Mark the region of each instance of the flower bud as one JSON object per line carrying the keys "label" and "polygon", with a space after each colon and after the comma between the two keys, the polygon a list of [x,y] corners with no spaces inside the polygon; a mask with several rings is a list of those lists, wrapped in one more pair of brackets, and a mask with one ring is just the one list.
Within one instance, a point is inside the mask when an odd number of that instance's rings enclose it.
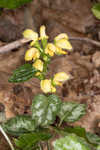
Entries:
{"label": "flower bud", "polygon": [[44,25],[43,24],[40,28],[40,39],[45,39],[43,38],[48,39],[48,36],[47,36],[45,31],[46,29]]}

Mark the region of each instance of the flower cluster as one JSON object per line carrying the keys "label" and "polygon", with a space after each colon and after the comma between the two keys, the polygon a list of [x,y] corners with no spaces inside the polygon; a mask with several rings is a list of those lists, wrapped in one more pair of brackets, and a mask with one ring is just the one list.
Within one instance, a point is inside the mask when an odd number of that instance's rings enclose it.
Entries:
{"label": "flower cluster", "polygon": [[[72,47],[68,39],[68,37],[66,33],[62,33],[55,37],[53,43],[49,43],[48,40],[49,37],[46,34],[45,27],[43,24],[40,28],[40,37],[38,33],[30,29],[25,30],[23,33],[24,38],[30,39],[31,40],[30,47],[26,52],[25,55],[25,61],[32,61],[33,64],[32,64],[34,68],[38,70],[38,72],[36,74],[37,77],[42,76],[41,81],[40,86],[41,84],[41,89],[46,93],[52,92],[56,92],[56,90],[55,86],[58,85],[62,85],[62,81],[63,82],[69,79],[69,75],[63,72],[58,73],[54,75],[53,79],[45,79],[45,74],[47,70],[47,65],[49,64],[51,57],[52,57],[56,54],[57,55],[64,55],[68,53],[66,52],[72,50]],[[65,51],[66,49],[67,51]]]}
{"label": "flower cluster", "polygon": [[56,85],[62,86],[62,83],[65,81],[70,79],[70,76],[68,75],[64,72],[58,72],[60,73],[56,73],[53,78],[54,79],[49,79],[41,80],[41,84],[39,85],[41,85],[41,89],[42,89],[44,93],[51,93],[49,92],[53,93],[56,92],[56,87],[55,89]]}

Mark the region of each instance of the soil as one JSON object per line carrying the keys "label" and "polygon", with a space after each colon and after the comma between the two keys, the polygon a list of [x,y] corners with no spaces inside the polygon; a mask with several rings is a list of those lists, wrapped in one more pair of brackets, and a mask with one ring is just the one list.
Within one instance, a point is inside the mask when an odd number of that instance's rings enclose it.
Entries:
{"label": "soil", "polygon": [[[56,1],[48,0],[39,0],[41,1],[34,0],[34,1],[20,8],[13,10],[3,9],[2,13],[0,17],[0,46],[5,45],[9,42],[14,41],[22,37],[22,32],[27,28],[35,29],[37,32],[40,26],[40,25],[44,24],[47,28],[47,32],[50,37],[50,42],[58,34],[63,32],[67,33],[71,37],[85,37],[100,41],[100,21],[95,18],[92,13],[91,8],[93,5],[93,0],[66,0],[54,0]],[[49,67],[48,77],[59,71],[63,71],[71,75],[71,79],[63,84],[62,88],[57,88],[57,93],[63,101],[75,101],[87,104],[87,114],[78,121],[74,123],[68,125],[74,126],[78,125],[85,128],[87,130],[95,133],[100,135],[100,48],[86,42],[73,40],[74,41],[70,41],[73,47],[73,52],[69,53],[66,56],[54,57]],[[37,94],[42,92],[39,86],[39,80],[34,78],[24,83],[17,84],[9,83],[8,80],[14,69],[25,63],[24,62],[24,54],[28,47],[28,43],[24,46],[4,54],[0,54],[0,103],[4,107],[6,119],[8,119],[19,114],[25,114],[30,113],[30,106],[32,102],[33,97]],[[10,149],[6,142],[0,134],[0,149],[5,150],[10,150]],[[0,113],[2,108],[0,106]]]}

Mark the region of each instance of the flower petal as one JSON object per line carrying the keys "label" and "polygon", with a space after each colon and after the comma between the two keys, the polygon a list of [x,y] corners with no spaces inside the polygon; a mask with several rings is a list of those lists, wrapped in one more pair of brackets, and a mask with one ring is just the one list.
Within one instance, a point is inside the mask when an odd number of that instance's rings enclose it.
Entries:
{"label": "flower petal", "polygon": [[37,48],[33,48],[35,49],[35,54],[34,52],[33,59],[35,60],[39,58],[40,57],[40,53],[38,49]]}
{"label": "flower petal", "polygon": [[70,51],[72,50],[72,47],[69,41],[65,39],[60,39],[62,40],[58,40],[55,44],[57,46],[61,48],[66,49]]}
{"label": "flower petal", "polygon": [[68,35],[66,33],[62,33],[60,34],[57,36],[56,36],[54,40],[57,41],[63,39],[69,40],[68,39]]}
{"label": "flower petal", "polygon": [[45,79],[46,80],[41,80],[41,83],[40,84],[41,88],[44,93],[50,93],[51,91],[51,80]]}
{"label": "flower petal", "polygon": [[30,49],[26,51],[25,56],[25,61],[30,61],[34,58],[33,57],[35,50],[34,49],[36,48],[30,48]]}
{"label": "flower petal", "polygon": [[64,72],[58,72],[60,73],[56,73],[54,76],[53,80],[54,84],[59,85],[61,85],[58,83],[63,82],[70,79],[70,76]]}
{"label": "flower petal", "polygon": [[50,55],[51,57],[54,56],[54,52],[56,51],[56,48],[54,44],[50,43],[48,43],[45,49],[45,53]]}
{"label": "flower petal", "polygon": [[56,46],[56,52],[54,52],[58,55],[63,55],[67,54],[67,52],[63,50],[59,47]]}
{"label": "flower petal", "polygon": [[43,70],[43,62],[39,59],[37,59],[33,64],[34,67],[38,70],[42,72]]}
{"label": "flower petal", "polygon": [[25,38],[36,41],[37,39],[38,41],[38,33],[37,33],[30,29],[26,29],[23,33],[24,38]]}
{"label": "flower petal", "polygon": [[56,88],[53,86],[51,86],[51,92],[54,93],[56,92]]}

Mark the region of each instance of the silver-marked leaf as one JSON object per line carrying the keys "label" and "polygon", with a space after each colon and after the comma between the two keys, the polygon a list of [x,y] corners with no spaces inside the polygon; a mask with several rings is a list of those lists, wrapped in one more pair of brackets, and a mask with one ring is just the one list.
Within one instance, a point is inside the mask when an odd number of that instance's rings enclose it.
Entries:
{"label": "silver-marked leaf", "polygon": [[63,120],[67,122],[71,122],[70,123],[74,122],[78,120],[84,115],[85,115],[86,111],[86,105],[84,104],[80,104],[73,102],[63,102],[60,110],[58,114],[58,115],[60,118],[62,122]]}
{"label": "silver-marked leaf", "polygon": [[27,133],[28,132],[36,130],[35,129],[35,124],[34,120],[32,120],[31,116],[26,116],[24,115],[20,116],[22,115],[18,116],[17,116],[8,120],[8,121],[2,124],[3,129],[10,134],[15,135],[19,135],[23,133]]}
{"label": "silver-marked leaf", "polygon": [[45,116],[46,119],[45,120],[42,124],[42,126],[47,126],[45,125],[52,124],[53,123],[56,117],[57,113],[58,112],[59,112],[61,105],[61,101],[58,96],[57,96],[53,94],[49,96],[48,99],[48,108],[46,113]]}
{"label": "silver-marked leaf", "polygon": [[32,104],[31,108],[32,110],[32,119],[35,120],[37,126],[41,125],[45,120],[45,117],[46,111],[48,107],[48,102],[47,97],[41,94],[35,96],[33,101]]}
{"label": "silver-marked leaf", "polygon": [[46,126],[53,123],[59,110],[60,110],[61,102],[62,101],[58,98],[59,97],[55,95],[51,95],[47,97],[41,94],[36,96],[35,97],[32,103],[32,119],[36,121],[34,122],[36,122],[37,126]]}
{"label": "silver-marked leaf", "polygon": [[100,137],[98,135],[88,132],[86,132],[86,137],[90,143],[95,144],[99,144],[100,146]]}
{"label": "silver-marked leaf", "polygon": [[56,140],[53,144],[54,148],[54,150],[91,150],[91,148],[90,147],[84,139],[75,135],[76,134],[70,134],[66,136]]}
{"label": "silver-marked leaf", "polygon": [[100,148],[99,146],[100,144],[100,137],[97,135],[93,133],[88,132],[84,129],[86,128],[82,128],[78,126],[74,127],[65,127],[63,131],[65,135],[66,134],[67,135],[69,133],[73,133],[80,137],[84,138],[85,141],[90,145],[93,150],[96,149],[97,150],[96,147]]}

